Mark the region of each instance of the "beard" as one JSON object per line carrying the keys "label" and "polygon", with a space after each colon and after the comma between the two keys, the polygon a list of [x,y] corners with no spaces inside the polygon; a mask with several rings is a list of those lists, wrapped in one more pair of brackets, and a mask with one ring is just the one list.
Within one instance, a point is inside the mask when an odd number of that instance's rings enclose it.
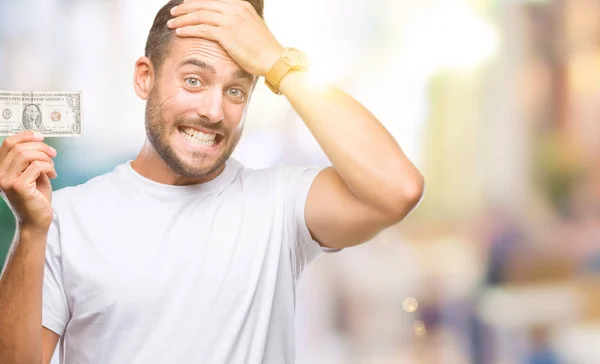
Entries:
{"label": "beard", "polygon": [[[145,128],[147,137],[154,150],[158,155],[175,174],[188,178],[200,179],[211,176],[223,167],[233,152],[241,137],[243,130],[243,121],[236,130],[227,129],[222,122],[213,123],[201,118],[192,118],[178,117],[170,124],[163,118],[158,94],[158,90],[155,86],[151,91],[146,106]],[[210,162],[211,156],[198,151],[188,152],[186,156],[177,153],[169,141],[169,136],[180,132],[178,128],[183,125],[191,127],[203,128],[221,133],[222,137],[220,141],[221,147],[221,153],[214,162]]]}

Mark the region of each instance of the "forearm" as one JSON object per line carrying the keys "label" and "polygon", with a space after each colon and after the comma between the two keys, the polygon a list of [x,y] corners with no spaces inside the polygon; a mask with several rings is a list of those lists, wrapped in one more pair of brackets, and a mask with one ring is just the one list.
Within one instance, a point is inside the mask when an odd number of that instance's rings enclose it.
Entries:
{"label": "forearm", "polygon": [[354,99],[335,87],[315,86],[308,74],[300,72],[289,73],[282,81],[281,90],[312,133],[335,168],[348,187],[358,199],[365,203],[386,211],[402,210],[402,204],[412,207],[421,196],[423,185],[423,179],[420,173],[407,157],[393,137],[377,119],[364,107]]}
{"label": "forearm", "polygon": [[47,231],[31,230],[24,228],[18,230],[17,235],[0,279],[0,363],[4,364],[21,363],[25,364],[32,363],[38,364],[42,362],[42,293]]}

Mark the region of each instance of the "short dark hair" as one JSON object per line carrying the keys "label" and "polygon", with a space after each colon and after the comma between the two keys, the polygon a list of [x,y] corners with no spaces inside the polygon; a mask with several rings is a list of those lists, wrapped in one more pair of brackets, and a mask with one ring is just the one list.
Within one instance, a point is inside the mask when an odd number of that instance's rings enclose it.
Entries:
{"label": "short dark hair", "polygon": [[[150,29],[145,48],[145,56],[150,59],[157,73],[165,59],[171,45],[171,42],[174,32],[173,30],[168,28],[166,24],[172,17],[170,12],[172,8],[183,3],[183,0],[171,0],[159,10]],[[254,8],[259,16],[264,20],[264,0],[239,0],[249,2]]]}

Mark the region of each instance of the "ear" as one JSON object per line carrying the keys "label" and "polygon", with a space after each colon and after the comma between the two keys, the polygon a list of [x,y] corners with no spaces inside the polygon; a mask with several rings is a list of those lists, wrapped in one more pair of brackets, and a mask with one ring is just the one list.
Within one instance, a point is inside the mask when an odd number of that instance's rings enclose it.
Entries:
{"label": "ear", "polygon": [[155,74],[153,66],[151,61],[146,57],[140,57],[136,62],[135,66],[134,77],[134,88],[137,95],[143,100],[147,100],[150,94],[152,88],[155,81]]}

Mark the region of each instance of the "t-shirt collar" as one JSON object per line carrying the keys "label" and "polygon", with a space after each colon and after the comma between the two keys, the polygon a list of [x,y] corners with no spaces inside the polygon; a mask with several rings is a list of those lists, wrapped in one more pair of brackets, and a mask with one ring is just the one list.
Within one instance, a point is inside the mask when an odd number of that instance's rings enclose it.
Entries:
{"label": "t-shirt collar", "polygon": [[229,158],[226,162],[225,168],[218,176],[209,181],[202,183],[190,185],[180,186],[158,183],[143,176],[133,169],[131,165],[131,160],[115,168],[115,173],[122,176],[135,183],[147,190],[161,193],[174,194],[203,193],[214,192],[222,190],[233,182],[243,168],[242,164],[233,158]]}

